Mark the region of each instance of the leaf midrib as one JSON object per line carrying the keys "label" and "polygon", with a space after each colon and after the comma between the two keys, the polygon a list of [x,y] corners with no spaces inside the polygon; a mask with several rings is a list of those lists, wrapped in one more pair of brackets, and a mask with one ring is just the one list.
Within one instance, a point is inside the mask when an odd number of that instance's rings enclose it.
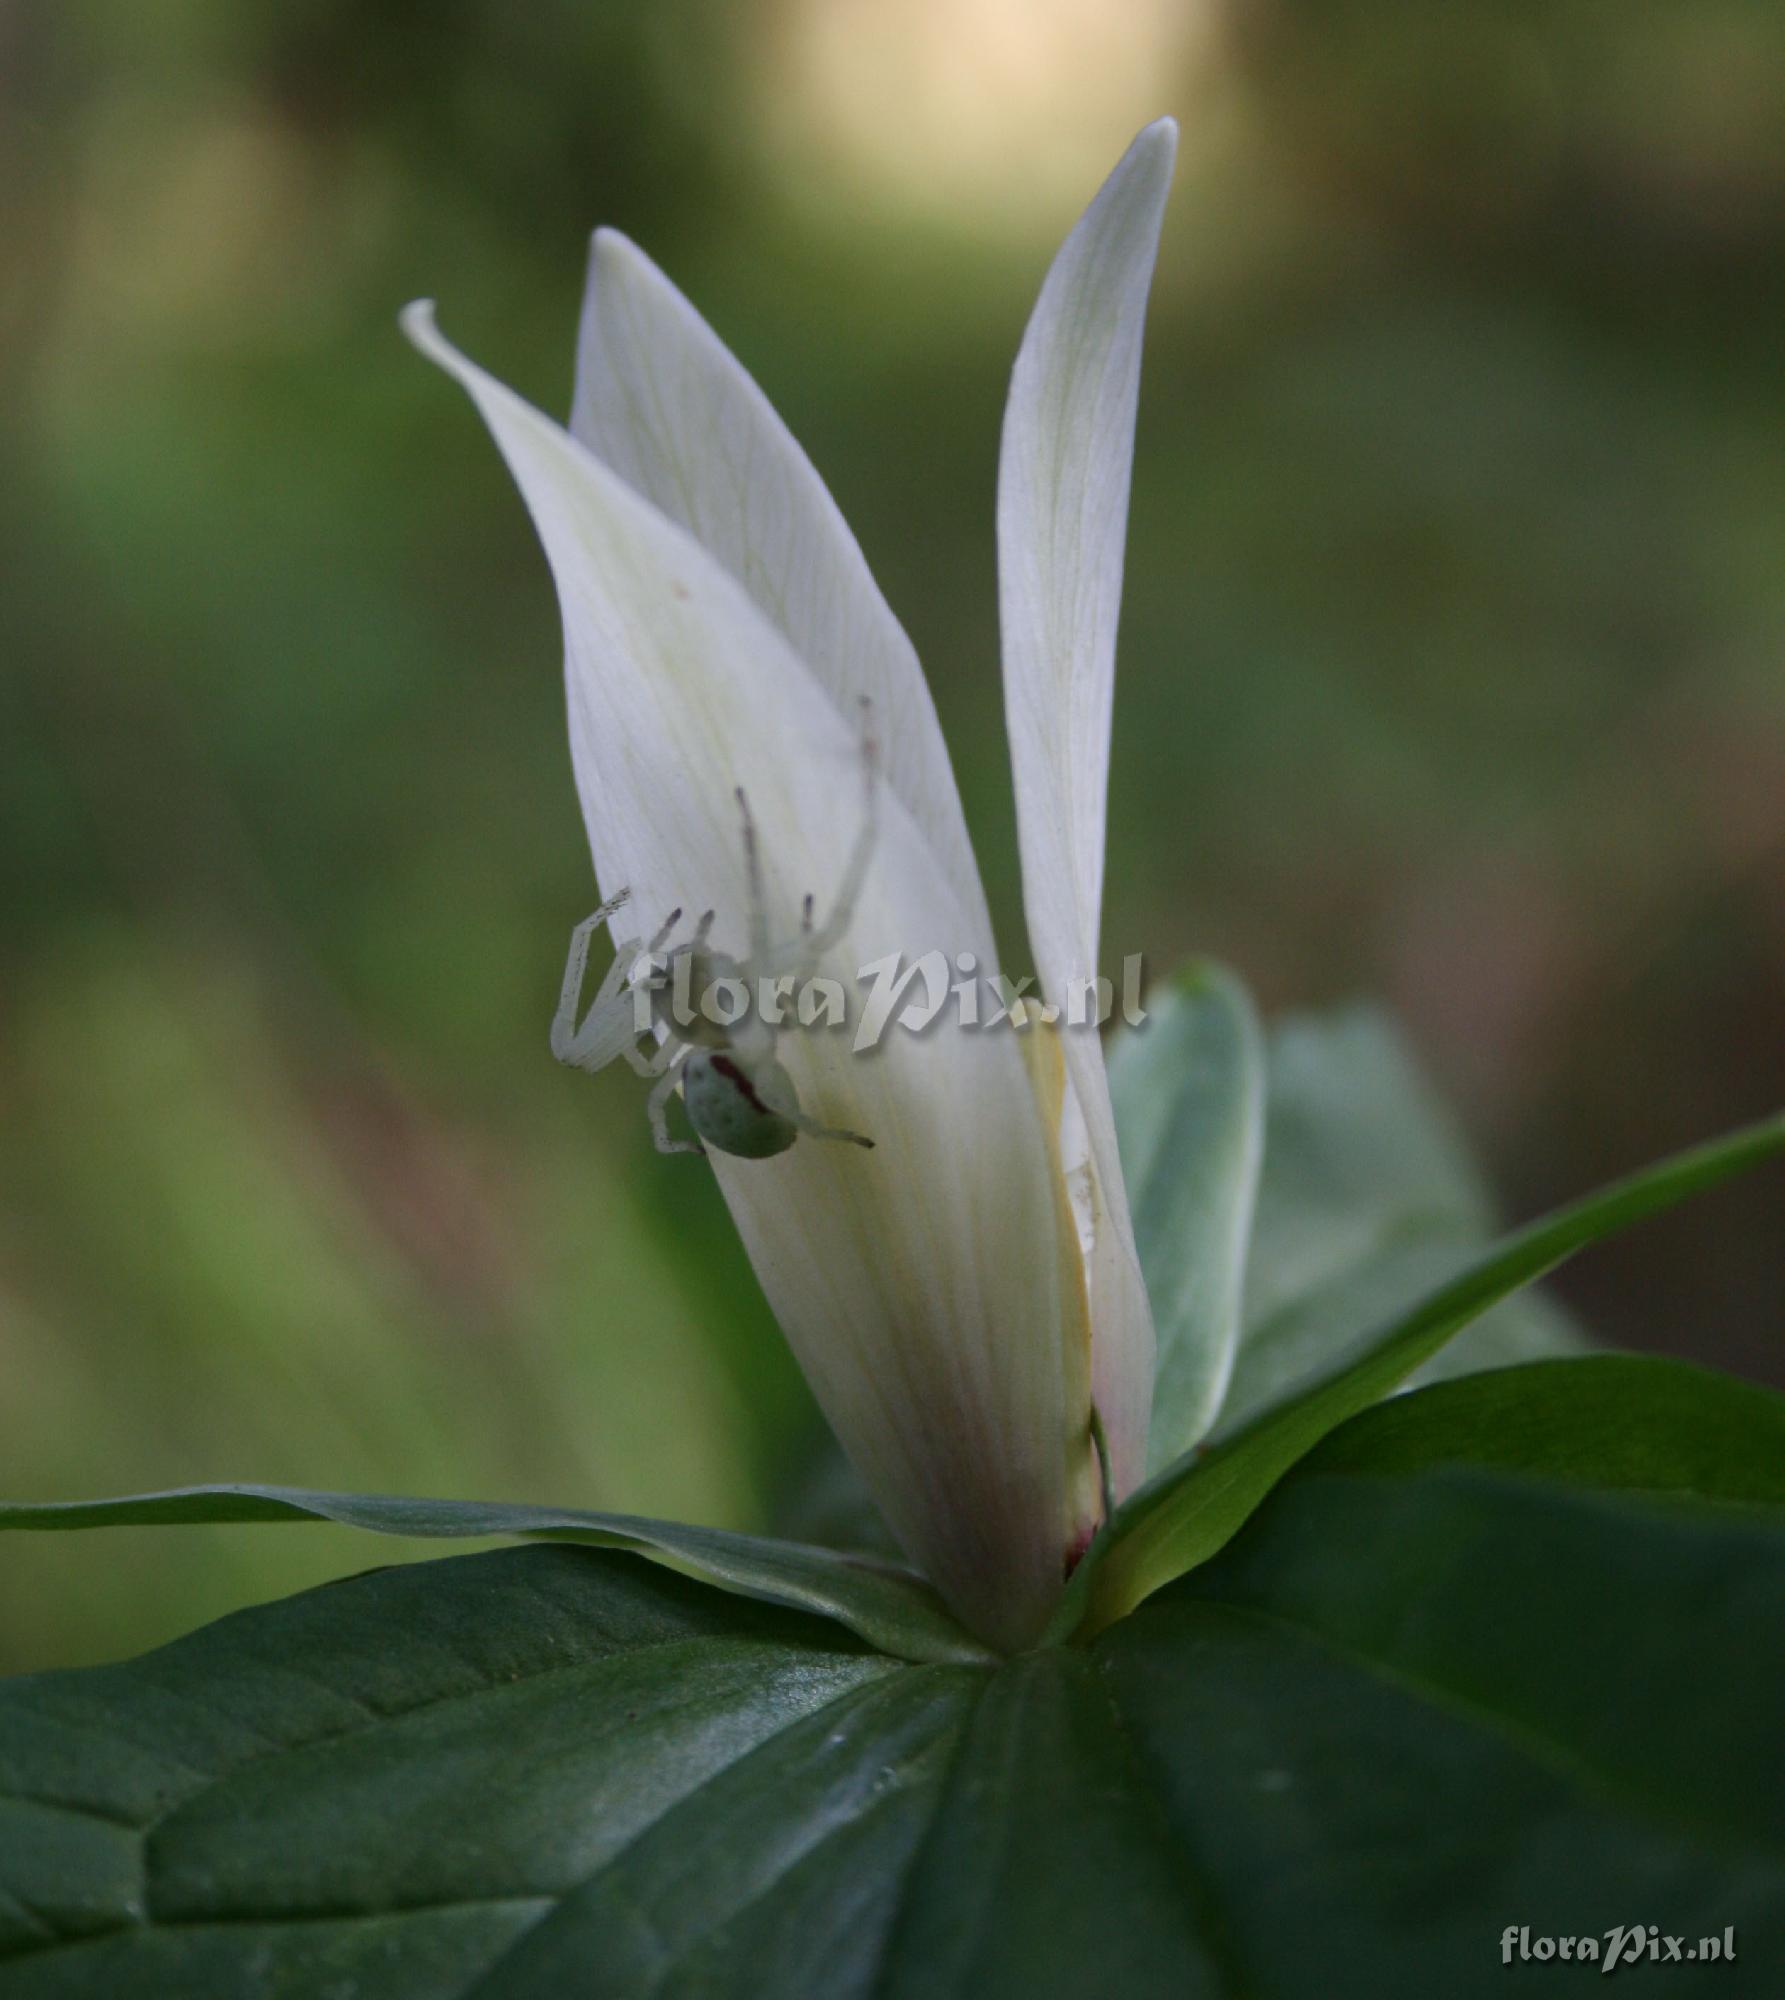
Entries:
{"label": "leaf midrib", "polygon": [[1185,1858],[1187,1882],[1194,1888],[1188,1899],[1224,1994],[1235,2000],[1248,2000],[1257,1988],[1248,1980],[1201,1859],[1170,1811],[1113,1688],[1098,1667],[1087,1666],[1087,1677],[1096,1683],[1108,1707],[1114,1735],[1120,1743],[1134,1781],[1133,1789],[1145,1801],[1146,1813],[1164,1835],[1166,1844]]}
{"label": "leaf midrib", "polygon": [[[841,1705],[863,1698],[875,1683],[864,1680],[792,1718],[729,1761],[706,1774],[660,1816],[643,1826],[579,1880],[550,1899],[554,1911],[583,1892],[616,1866],[670,1817],[689,1809],[707,1789],[765,1755],[793,1728],[819,1720]],[[788,1876],[847,1829],[855,1828],[893,1803],[890,1795],[872,1799],[862,1814],[832,1826],[747,1896],[729,1908],[720,1922],[709,1926],[671,1953],[640,1999],[657,1990],[690,1952],[772,1893]],[[971,1695],[964,1695],[955,1741],[924,1828],[901,1875],[901,1890],[927,1840],[975,1709],[991,1676],[975,1668],[942,1663],[916,1663],[887,1659],[891,1675],[973,1674],[976,1684]],[[512,1940],[478,1974],[465,1999],[472,2000],[552,1912],[542,1912],[540,1919]],[[871,1992],[877,1995],[886,1957],[884,1940]]]}

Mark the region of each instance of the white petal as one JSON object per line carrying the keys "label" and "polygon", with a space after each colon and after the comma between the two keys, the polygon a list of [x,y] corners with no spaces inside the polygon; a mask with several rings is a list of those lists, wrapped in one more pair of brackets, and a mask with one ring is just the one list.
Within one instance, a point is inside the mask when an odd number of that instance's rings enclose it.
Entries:
{"label": "white petal", "polygon": [[954,778],[930,694],[912,645],[876,585],[858,544],[815,469],[760,389],[682,294],[639,248],[617,232],[603,229],[593,239],[579,341],[572,433],[631,485],[692,534],[749,593],[846,714],[852,717],[859,694],[875,703],[887,782],[928,839],[960,905],[978,924],[980,960],[992,961],[991,928]]}
{"label": "white petal", "polygon": [[[873,1137],[875,1151],[804,1140],[776,1160],[713,1162],[764,1289],[829,1418],[907,1549],[979,1634],[1008,1646],[1033,1638],[1061,1586],[1063,1553],[1077,1525],[1066,1469],[1087,1413],[1067,1406],[1068,1335],[1084,1337],[1063,1284],[1048,1143],[1013,1035],[892,1030],[876,1051],[852,1057],[847,1034],[784,1034],[779,1049],[811,1114]],[[675,907],[719,910],[716,944],[741,953],[746,895],[734,786],[748,790],[781,936],[791,931],[808,888],[825,914],[861,814],[860,733],[743,588],[695,540],[560,428],[459,355],[434,329],[425,307],[409,309],[409,335],[471,392],[524,493],[556,578],[565,624],[573,758],[600,879],[608,894],[628,883],[644,926]],[[884,953],[967,950],[977,930],[903,803],[883,795],[879,839],[848,941],[826,970],[842,979]]]}
{"label": "white petal", "polygon": [[[1144,313],[1176,143],[1176,126],[1164,118],[1141,133],[1068,238],[1050,269],[1016,363],[1003,431],[998,510],[1003,667],[1030,941],[1041,986],[1053,1004],[1064,1006],[1072,983],[1097,973],[1113,676]],[[1143,1475],[1153,1363],[1153,1328],[1134,1248],[1099,1041],[1087,1028],[1065,1034],[1067,1066],[1085,1149],[1080,1196],[1092,1236],[1089,1263],[1095,1396],[1110,1443],[1117,1489],[1126,1492]],[[1073,1113],[1069,1106],[1067,1149],[1071,1168]]]}

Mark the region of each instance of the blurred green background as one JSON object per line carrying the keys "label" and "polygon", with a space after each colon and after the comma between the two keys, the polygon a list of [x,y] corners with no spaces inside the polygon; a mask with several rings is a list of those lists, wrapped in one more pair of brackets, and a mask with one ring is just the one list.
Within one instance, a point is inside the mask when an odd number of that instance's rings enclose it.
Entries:
{"label": "blurred green background", "polygon": [[[469,408],[395,333],[395,309],[425,292],[472,353],[550,408],[564,408],[586,231],[610,221],[643,241],[754,370],[830,481],[930,670],[1009,955],[1022,938],[997,674],[991,497],[1006,372],[1051,248],[1139,122],[1170,108],[1185,124],[1143,392],[1116,737],[1106,949],[1229,957],[1275,1010],[1367,993],[1396,1007],[1518,1213],[1785,1099],[1785,14],[1770,0],[1483,0],[1468,9],[1245,0],[279,0],[12,0],[0,27],[0,1489],[39,1498],[221,1478],[561,1501],[756,1525],[811,1435],[811,1410],[703,1172],[652,1152],[634,1079],[558,1071],[544,1042],[568,928],[594,897],[563,741],[556,608],[524,514]],[[391,1558],[393,1546],[318,1528],[8,1538],[0,1549],[0,1666],[114,1656],[232,1605]],[[1780,1379],[1785,1276],[1776,1175],[1742,1185],[1589,1261],[1561,1289],[1605,1337]]]}

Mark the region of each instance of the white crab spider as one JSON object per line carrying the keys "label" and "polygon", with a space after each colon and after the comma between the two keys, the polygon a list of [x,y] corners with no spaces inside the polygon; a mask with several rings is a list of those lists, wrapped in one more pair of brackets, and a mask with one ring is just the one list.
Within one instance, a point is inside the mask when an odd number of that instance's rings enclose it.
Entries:
{"label": "white crab spider", "polygon": [[[640,956],[638,939],[622,944],[580,1026],[576,1020],[592,933],[629,899],[625,889],[576,926],[571,935],[559,1007],[551,1028],[551,1049],[557,1060],[592,1073],[623,1057],[638,1074],[655,1079],[646,1107],[658,1151],[702,1153],[707,1145],[739,1158],[762,1159],[784,1152],[802,1135],[872,1148],[866,1135],[823,1125],[801,1110],[792,1077],[774,1054],[776,1027],[752,1005],[735,1024],[716,1023],[697,1007],[683,1019],[671,1008],[679,960],[689,959],[684,991],[701,997],[719,980],[737,981],[753,999],[779,978],[808,976],[847,933],[871,856],[875,833],[875,745],[864,736],[866,811],[831,912],[823,925],[813,927],[813,896],[805,896],[799,935],[779,946],[771,942],[755,825],[742,787],[737,789],[750,904],[748,955],[741,960],[711,948],[707,941],[717,913],[707,910],[685,944],[668,946],[683,911],[673,910]],[[668,1128],[668,1103],[678,1086],[697,1141],[677,1140]],[[640,1030],[636,1009],[641,990],[648,993],[653,1029]],[[640,964],[656,969],[659,976],[643,990],[629,977]]]}

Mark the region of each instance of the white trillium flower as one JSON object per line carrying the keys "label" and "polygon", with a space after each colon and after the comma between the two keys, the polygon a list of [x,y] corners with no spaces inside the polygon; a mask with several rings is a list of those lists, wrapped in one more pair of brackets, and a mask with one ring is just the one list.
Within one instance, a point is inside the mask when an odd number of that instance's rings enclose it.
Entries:
{"label": "white trillium flower", "polygon": [[[629,888],[628,935],[651,930],[673,909],[719,912],[715,944],[742,955],[748,895],[735,792],[748,793],[771,903],[784,917],[811,891],[825,908],[860,822],[861,701],[869,701],[882,769],[873,855],[844,940],[822,969],[847,985],[876,958],[940,952],[997,967],[988,910],[941,731],[916,656],[818,475],[752,380],[666,277],[623,236],[595,234],[568,429],[522,401],[444,341],[425,302],[407,310],[405,328],[474,398],[531,509],[561,598],[573,767],[603,895]],[[1097,1032],[975,1030],[945,1016],[923,1035],[895,1032],[861,1055],[839,1033],[785,1032],[777,1048],[812,1116],[873,1138],[873,1150],[803,1141],[772,1160],[710,1159],[765,1292],[835,1431],[904,1547],[970,1628],[1005,1649],[1035,1640],[1103,1511],[1096,1414],[1116,1498],[1142,1478],[1153,1378],[1153,1328],[1129,1218]],[[1164,119],[1143,130],[1055,258],[1020,350],[1005,418],[998,498],[1003,667],[1030,942],[1042,992],[1057,1006],[1097,965],[1112,687],[1142,326],[1177,131]]]}

